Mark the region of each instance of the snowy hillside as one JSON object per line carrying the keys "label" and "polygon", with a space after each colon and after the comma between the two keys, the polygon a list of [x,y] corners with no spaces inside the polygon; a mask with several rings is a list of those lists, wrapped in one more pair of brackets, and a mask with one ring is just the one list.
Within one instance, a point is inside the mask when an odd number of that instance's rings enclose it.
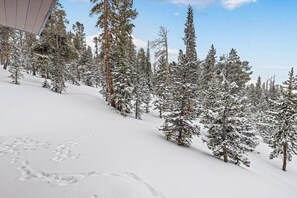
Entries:
{"label": "snowy hillside", "polygon": [[138,120],[128,117],[124,118],[107,105],[98,93],[98,89],[89,87],[68,85],[67,93],[57,94],[41,87],[43,80],[37,77],[26,75],[19,86],[10,83],[7,71],[0,69],[0,176],[0,193],[3,198],[115,198],[209,198],[225,197],[234,198],[268,197],[273,198],[297,198],[297,159],[289,164],[287,172],[281,171],[281,160],[268,160],[270,148],[263,144],[257,147],[256,151],[250,154],[251,164],[250,168],[241,167],[215,159],[200,139],[196,138],[191,148],[182,148],[164,140],[163,135],[157,130],[163,122],[156,111],[144,116],[143,120]]}

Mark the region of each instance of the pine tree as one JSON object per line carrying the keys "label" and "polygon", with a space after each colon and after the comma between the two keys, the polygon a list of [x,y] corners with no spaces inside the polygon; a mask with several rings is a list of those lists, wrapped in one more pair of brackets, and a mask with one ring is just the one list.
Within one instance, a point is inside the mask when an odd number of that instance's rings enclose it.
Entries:
{"label": "pine tree", "polygon": [[153,93],[153,83],[152,85],[153,76],[151,60],[150,49],[150,42],[148,41],[146,53],[144,57],[145,57],[145,61],[144,68],[145,75],[144,76],[146,85],[145,89],[146,87],[145,102],[144,100],[145,106],[145,113],[149,113],[151,105],[150,104],[152,100],[151,94]]}
{"label": "pine tree", "polygon": [[84,72],[86,61],[86,45],[84,29],[84,25],[79,22],[76,22],[73,26],[74,34],[73,39],[73,43],[74,47],[77,51],[78,56],[74,58],[78,59],[77,60],[77,64],[76,68],[75,68],[78,81],[79,82],[83,80],[83,75],[85,71]]}
{"label": "pine tree", "polygon": [[292,161],[292,156],[297,154],[297,112],[296,108],[297,104],[297,97],[296,93],[297,87],[297,80],[294,76],[294,72],[293,67],[289,73],[289,79],[283,83],[281,95],[277,100],[272,102],[272,109],[268,111],[269,120],[268,121],[269,126],[273,129],[274,133],[270,137],[270,145],[273,150],[270,155],[270,159],[276,158],[282,155],[283,157],[283,165],[282,170],[285,171],[287,170],[287,161]]}
{"label": "pine tree", "polygon": [[229,83],[233,83],[234,82],[238,86],[238,90],[239,90],[245,87],[246,83],[251,79],[250,76],[252,74],[251,69],[251,67],[247,61],[241,61],[235,49],[231,49],[231,50],[228,56],[222,56],[218,65],[218,68],[219,72],[223,72],[226,77],[227,80],[228,78]]}
{"label": "pine tree", "polygon": [[84,55],[83,55],[85,58],[84,72],[83,76],[85,85],[90,86],[94,86],[95,84],[95,78],[96,72],[93,60],[93,56],[91,47],[89,45],[86,51]]}
{"label": "pine tree", "polygon": [[195,86],[192,91],[197,95],[191,99],[193,100],[188,103],[190,109],[191,107],[192,109],[192,115],[195,116],[198,114],[194,111],[200,102],[200,100],[198,100],[198,79],[200,71],[199,70],[199,65],[197,57],[196,44],[196,39],[194,23],[194,13],[192,7],[189,5],[188,9],[186,22],[185,26],[184,33],[185,34],[183,40],[186,48],[185,55],[185,64],[189,71],[189,75],[188,77],[193,86]]}
{"label": "pine tree", "polygon": [[213,76],[215,75],[216,57],[216,50],[212,44],[210,51],[209,49],[209,51],[207,56],[203,62],[201,64],[201,75],[199,78],[199,87],[201,92],[198,96],[202,99],[202,103],[204,103],[206,96],[207,93],[208,95],[208,90],[212,81]]}
{"label": "pine tree", "polygon": [[247,157],[247,152],[252,151],[257,144],[255,132],[249,119],[249,114],[247,114],[248,104],[248,99],[245,97],[233,90],[238,90],[236,83],[229,83],[223,74],[221,72],[222,77],[215,76],[208,91],[207,104],[208,102],[207,108],[204,109],[203,115],[201,121],[207,129],[207,134],[204,140],[215,157],[219,158],[223,157],[225,163],[229,161],[239,165],[242,163],[247,166],[250,166],[250,162]]}
{"label": "pine tree", "polygon": [[38,73],[44,78],[44,82],[42,86],[45,88],[50,88],[50,84],[48,83],[48,79],[50,79],[50,71],[51,59],[52,48],[51,46],[44,37],[41,37],[34,45],[32,51],[32,58],[31,62],[33,70],[34,71],[37,73]]}
{"label": "pine tree", "polygon": [[65,82],[67,74],[66,66],[72,59],[71,54],[71,50],[69,42],[67,39],[66,24],[69,22],[66,18],[66,13],[64,9],[63,11],[63,6],[57,1],[52,11],[51,17],[50,17],[41,37],[45,41],[46,41],[49,46],[47,52],[52,59],[50,62],[52,64],[49,71],[51,78],[52,82],[52,86],[51,90],[58,93],[62,93],[66,89]]}
{"label": "pine tree", "polygon": [[66,90],[65,79],[65,68],[66,64],[65,61],[61,55],[61,53],[62,52],[58,51],[54,54],[53,64],[51,69],[52,83],[51,90],[57,93],[63,94],[61,93]]}
{"label": "pine tree", "polygon": [[197,83],[198,73],[198,64],[197,60],[196,43],[196,39],[194,23],[194,14],[193,9],[190,4],[188,7],[187,18],[184,31],[185,36],[184,36],[183,40],[186,47],[185,58],[186,56],[186,64],[188,64],[188,69],[191,70],[190,76],[192,83]]}
{"label": "pine tree", "polygon": [[20,79],[23,78],[22,69],[23,71],[24,65],[24,56],[21,51],[20,47],[19,47],[17,42],[15,38],[14,43],[13,47],[14,49],[12,64],[9,68],[9,72],[11,73],[10,77],[12,78],[12,82],[17,85],[20,84]]}
{"label": "pine tree", "polygon": [[167,73],[166,59],[165,56],[161,56],[158,60],[157,66],[158,64],[158,69],[155,75],[154,84],[154,92],[156,96],[156,98],[153,103],[155,107],[154,109],[157,109],[159,112],[159,117],[162,118],[164,112],[167,111],[168,107],[168,102],[170,93],[169,88],[169,86],[165,79],[166,79]]}
{"label": "pine tree", "polygon": [[132,22],[136,17],[138,13],[133,8],[133,0],[124,0],[122,1],[117,1],[113,2],[112,7],[114,11],[114,14],[111,20],[110,30],[113,34],[114,38],[112,43],[111,48],[110,54],[112,55],[110,59],[111,67],[111,73],[113,88],[113,92],[111,100],[114,101],[116,109],[124,115],[131,112],[132,106],[131,102],[133,98],[132,99],[133,83],[133,71],[135,67],[136,53],[135,47],[132,40],[132,32],[134,25]]}
{"label": "pine tree", "polygon": [[149,88],[147,83],[146,74],[146,59],[145,52],[143,48],[141,48],[138,53],[137,58],[137,62],[135,76],[134,86],[133,93],[135,104],[135,118],[137,119],[141,119],[141,115],[145,112],[146,108],[144,105],[146,101],[147,98],[146,95],[149,95]]}
{"label": "pine tree", "polygon": [[15,37],[15,32],[13,29],[6,27],[0,27],[0,60],[2,65],[3,63],[3,69],[7,69],[8,65],[10,65],[11,61],[11,56],[14,50],[13,41]]}
{"label": "pine tree", "polygon": [[111,45],[112,41],[111,22],[115,14],[113,9],[113,0],[90,0],[94,5],[90,12],[90,16],[97,15],[99,15],[96,25],[96,27],[103,29],[103,33],[99,35],[99,40],[101,41],[101,45],[102,49],[101,51],[104,62],[104,69],[100,69],[106,74],[100,76],[102,77],[106,77],[106,82],[105,82],[101,84],[106,86],[104,87],[103,88],[103,93],[105,93],[106,101],[109,101],[112,107],[116,107],[115,101],[111,98],[114,92],[112,75],[111,66]]}
{"label": "pine tree", "polygon": [[37,72],[37,70],[32,63],[32,62],[34,55],[34,50],[33,52],[34,47],[33,46],[37,43],[37,39],[36,36],[28,33],[25,33],[24,39],[23,53],[25,57],[25,69],[27,72],[28,73],[32,73],[32,75],[36,76]]}
{"label": "pine tree", "polygon": [[192,139],[194,135],[199,135],[199,128],[192,123],[193,118],[192,111],[193,110],[189,105],[195,95],[193,91],[195,86],[191,83],[190,76],[190,70],[187,66],[186,62],[186,58],[184,55],[180,60],[177,66],[172,69],[174,69],[173,73],[175,81],[171,85],[170,89],[173,96],[170,104],[170,113],[165,118],[165,122],[160,130],[164,133],[167,140],[177,143],[180,146],[190,146]]}

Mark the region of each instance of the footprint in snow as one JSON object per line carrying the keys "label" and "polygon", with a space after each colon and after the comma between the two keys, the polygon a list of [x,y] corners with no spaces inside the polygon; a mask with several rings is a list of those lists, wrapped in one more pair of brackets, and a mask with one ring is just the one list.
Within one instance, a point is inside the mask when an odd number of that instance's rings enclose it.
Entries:
{"label": "footprint in snow", "polygon": [[77,159],[81,156],[78,154],[73,154],[72,151],[73,148],[79,145],[79,143],[80,143],[89,138],[93,136],[92,134],[91,136],[81,137],[74,141],[70,141],[69,143],[65,144],[61,144],[57,146],[54,150],[55,153],[53,159],[52,157],[52,161],[57,162],[61,162],[70,159]]}

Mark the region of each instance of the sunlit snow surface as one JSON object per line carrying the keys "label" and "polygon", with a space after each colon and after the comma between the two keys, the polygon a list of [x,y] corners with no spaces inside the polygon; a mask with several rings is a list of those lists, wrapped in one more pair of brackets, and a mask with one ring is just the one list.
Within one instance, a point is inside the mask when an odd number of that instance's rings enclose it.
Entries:
{"label": "sunlit snow surface", "polygon": [[252,163],[251,168],[247,168],[225,163],[212,157],[211,153],[199,138],[195,138],[193,145],[189,148],[182,148],[166,141],[158,129],[164,121],[158,117],[157,111],[143,116],[143,120],[136,120],[131,116],[125,118],[106,105],[105,101],[101,98],[96,88],[68,85],[67,92],[61,95],[42,88],[42,78],[25,75],[21,85],[10,84],[9,73],[0,67],[0,197],[7,198],[198,198],[215,198],[219,197],[238,198],[256,198],[260,197],[279,198],[297,198],[297,159],[288,165],[288,172],[281,171],[281,160],[268,160],[270,149],[264,144],[259,145],[255,152],[249,154]]}

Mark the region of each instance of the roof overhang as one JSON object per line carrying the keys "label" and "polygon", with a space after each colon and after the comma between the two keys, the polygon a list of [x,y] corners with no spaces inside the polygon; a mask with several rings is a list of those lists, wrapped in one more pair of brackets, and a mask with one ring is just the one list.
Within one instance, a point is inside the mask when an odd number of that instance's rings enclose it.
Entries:
{"label": "roof overhang", "polygon": [[41,34],[50,15],[51,11],[55,4],[56,0],[0,0],[0,25],[9,27],[27,32],[39,35]]}

